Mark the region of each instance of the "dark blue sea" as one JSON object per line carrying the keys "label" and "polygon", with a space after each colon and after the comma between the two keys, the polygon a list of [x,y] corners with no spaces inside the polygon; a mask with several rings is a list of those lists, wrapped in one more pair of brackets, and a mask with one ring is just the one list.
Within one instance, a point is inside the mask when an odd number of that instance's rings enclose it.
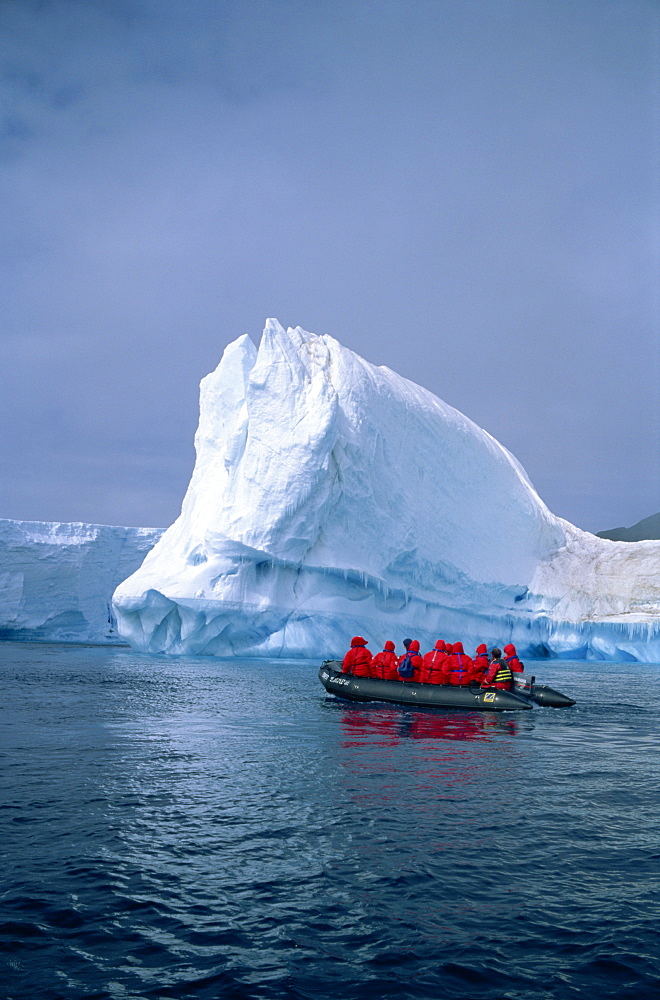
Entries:
{"label": "dark blue sea", "polygon": [[313,663],[152,657],[117,648],[0,643],[2,718],[0,994],[4,1000],[138,1000],[437,998],[651,998],[660,992],[660,669],[657,665],[542,661],[527,664],[529,673],[578,699],[575,708],[504,715],[353,705],[326,696]]}

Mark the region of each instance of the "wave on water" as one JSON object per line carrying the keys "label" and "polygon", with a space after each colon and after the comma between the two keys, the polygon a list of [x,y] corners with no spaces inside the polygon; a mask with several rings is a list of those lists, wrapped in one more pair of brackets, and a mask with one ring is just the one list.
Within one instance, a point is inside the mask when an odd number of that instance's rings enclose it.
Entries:
{"label": "wave on water", "polygon": [[143,656],[122,650],[3,643],[0,654],[4,698],[0,822],[4,874],[0,935],[5,1000],[210,1000],[214,998],[424,998],[651,998],[660,986],[656,917],[659,890],[657,724],[652,698],[660,671],[655,665],[537,662],[531,672],[577,699],[575,708],[500,715],[349,704],[327,696],[311,664],[279,661],[275,680],[267,662]]}

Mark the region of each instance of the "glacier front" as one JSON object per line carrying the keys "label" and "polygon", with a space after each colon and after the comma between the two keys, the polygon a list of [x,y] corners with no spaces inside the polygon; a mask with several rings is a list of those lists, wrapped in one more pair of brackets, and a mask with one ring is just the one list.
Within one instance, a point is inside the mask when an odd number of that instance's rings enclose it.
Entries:
{"label": "glacier front", "polygon": [[553,515],[539,498],[519,462],[493,437],[435,395],[384,367],[375,367],[328,336],[319,336],[268,320],[258,350],[246,335],[228,346],[217,369],[202,381],[195,467],[179,518],[164,534],[136,572],[119,586],[112,598],[120,634],[137,649],[151,652],[323,658],[343,654],[353,634],[363,633],[374,650],[410,634],[430,648],[438,637],[470,644],[515,642],[522,653],[606,659],[660,660],[659,542],[620,543],[598,538]]}
{"label": "glacier front", "polygon": [[162,535],[163,530],[78,523],[41,522],[0,519],[0,639],[109,644],[121,643],[111,605],[112,593],[118,584],[140,566],[145,556]]}

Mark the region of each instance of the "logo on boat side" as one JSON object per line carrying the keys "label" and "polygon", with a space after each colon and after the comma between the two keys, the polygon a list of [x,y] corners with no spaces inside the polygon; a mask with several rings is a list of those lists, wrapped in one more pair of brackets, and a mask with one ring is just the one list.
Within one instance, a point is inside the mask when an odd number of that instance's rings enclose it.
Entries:
{"label": "logo on boat side", "polygon": [[494,701],[496,696],[496,692],[489,692],[484,695],[484,702],[489,703],[495,702]]}

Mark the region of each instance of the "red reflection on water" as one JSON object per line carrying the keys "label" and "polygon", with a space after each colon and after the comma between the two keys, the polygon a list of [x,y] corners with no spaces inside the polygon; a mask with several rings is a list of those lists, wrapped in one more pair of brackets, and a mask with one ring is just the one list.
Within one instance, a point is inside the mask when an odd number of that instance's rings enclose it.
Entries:
{"label": "red reflection on water", "polygon": [[517,730],[515,721],[511,719],[501,719],[491,713],[481,715],[476,713],[403,711],[392,708],[368,708],[351,706],[344,709],[341,720],[341,727],[344,738],[340,745],[344,748],[364,746],[377,747],[392,747],[407,739],[429,740],[434,739],[463,741],[490,740],[494,730],[515,735]]}
{"label": "red reflection on water", "polygon": [[[429,712],[399,708],[395,706],[342,706],[340,748],[343,752],[340,762],[346,782],[342,784],[352,801],[369,808],[386,803],[396,810],[410,810],[417,813],[437,810],[444,800],[450,801],[454,814],[462,816],[467,829],[479,816],[473,812],[474,788],[495,787],[501,797],[512,758],[512,745],[509,737],[516,736],[518,723],[493,713],[475,713],[455,711]],[[433,849],[442,851],[446,847],[439,838]],[[419,741],[412,755],[409,741]]]}

